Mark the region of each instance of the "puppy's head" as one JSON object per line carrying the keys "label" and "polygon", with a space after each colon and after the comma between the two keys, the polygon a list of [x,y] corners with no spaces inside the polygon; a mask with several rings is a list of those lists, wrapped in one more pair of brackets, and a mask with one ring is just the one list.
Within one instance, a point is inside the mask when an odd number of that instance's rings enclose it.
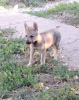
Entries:
{"label": "puppy's head", "polygon": [[34,22],[33,25],[33,27],[28,27],[26,23],[24,24],[26,36],[26,44],[30,44],[35,42],[36,37],[38,33],[38,28],[37,23]]}

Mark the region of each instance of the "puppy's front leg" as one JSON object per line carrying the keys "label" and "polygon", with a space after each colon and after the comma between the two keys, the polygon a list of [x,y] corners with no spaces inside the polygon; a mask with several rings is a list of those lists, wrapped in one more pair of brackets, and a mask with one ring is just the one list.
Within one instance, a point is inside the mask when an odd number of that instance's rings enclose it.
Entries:
{"label": "puppy's front leg", "polygon": [[42,50],[41,53],[41,65],[45,64],[45,56],[46,50]]}
{"label": "puppy's front leg", "polygon": [[33,64],[33,58],[35,50],[34,49],[31,43],[30,48],[30,57],[29,64],[26,66],[31,66],[29,65]]}

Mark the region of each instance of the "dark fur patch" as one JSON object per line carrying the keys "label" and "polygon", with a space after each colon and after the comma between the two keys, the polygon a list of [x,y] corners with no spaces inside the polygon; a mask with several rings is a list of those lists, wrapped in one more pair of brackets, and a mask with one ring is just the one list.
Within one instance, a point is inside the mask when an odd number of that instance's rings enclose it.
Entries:
{"label": "dark fur patch", "polygon": [[37,45],[37,41],[33,42],[33,45],[36,46]]}

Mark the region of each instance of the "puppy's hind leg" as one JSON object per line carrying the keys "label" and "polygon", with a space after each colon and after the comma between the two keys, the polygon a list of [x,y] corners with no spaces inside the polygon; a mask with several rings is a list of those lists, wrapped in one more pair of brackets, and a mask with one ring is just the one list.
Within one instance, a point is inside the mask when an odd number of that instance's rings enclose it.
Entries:
{"label": "puppy's hind leg", "polygon": [[53,57],[56,61],[58,56],[58,51],[56,47],[57,46],[53,46],[53,48],[54,50],[52,55],[50,56]]}

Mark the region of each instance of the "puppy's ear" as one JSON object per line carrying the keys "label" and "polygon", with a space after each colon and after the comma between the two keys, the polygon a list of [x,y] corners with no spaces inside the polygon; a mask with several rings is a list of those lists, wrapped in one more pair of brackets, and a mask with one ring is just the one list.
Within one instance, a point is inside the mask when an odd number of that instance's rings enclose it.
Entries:
{"label": "puppy's ear", "polygon": [[27,31],[28,29],[28,27],[26,23],[24,23],[25,30]]}
{"label": "puppy's ear", "polygon": [[34,22],[33,25],[34,30],[38,30],[38,26],[36,22]]}

